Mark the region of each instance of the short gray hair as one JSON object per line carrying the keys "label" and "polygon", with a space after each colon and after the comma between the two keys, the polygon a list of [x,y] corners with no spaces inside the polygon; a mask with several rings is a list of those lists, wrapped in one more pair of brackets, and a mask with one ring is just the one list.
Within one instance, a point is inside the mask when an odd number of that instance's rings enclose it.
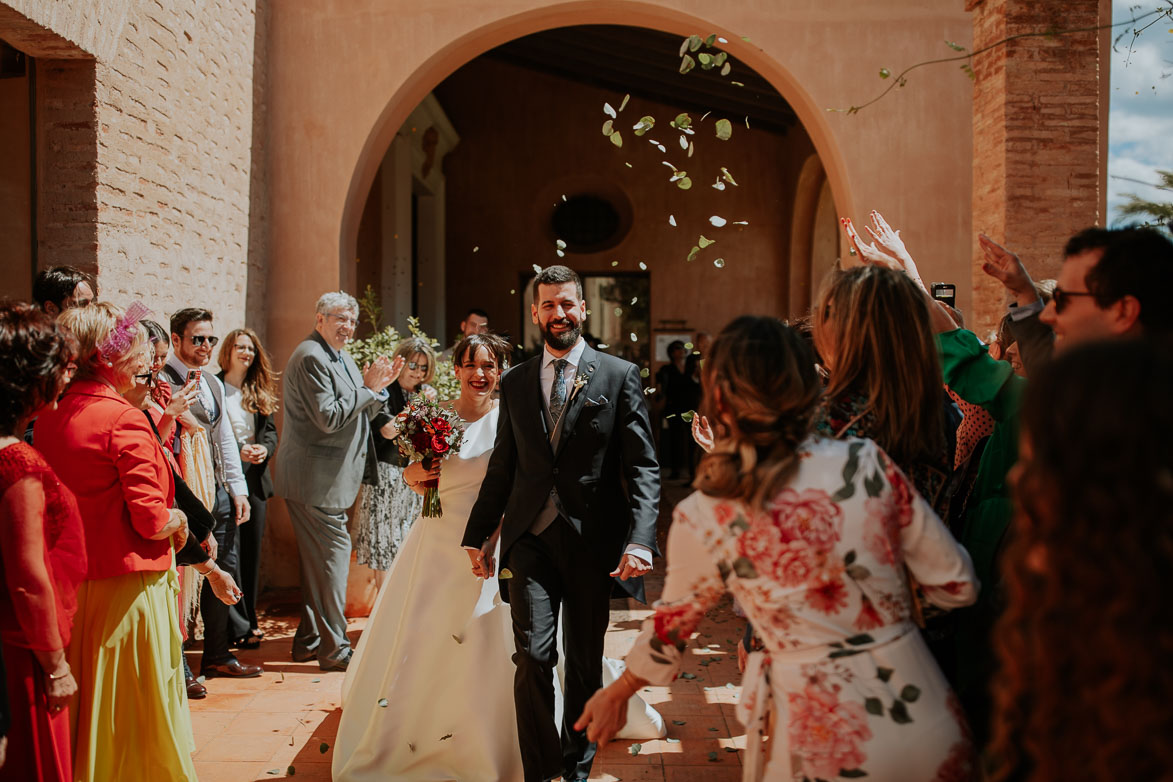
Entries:
{"label": "short gray hair", "polygon": [[316,313],[325,315],[329,314],[335,310],[342,309],[358,314],[359,310],[358,302],[354,297],[347,293],[342,291],[333,291],[322,294],[316,304]]}

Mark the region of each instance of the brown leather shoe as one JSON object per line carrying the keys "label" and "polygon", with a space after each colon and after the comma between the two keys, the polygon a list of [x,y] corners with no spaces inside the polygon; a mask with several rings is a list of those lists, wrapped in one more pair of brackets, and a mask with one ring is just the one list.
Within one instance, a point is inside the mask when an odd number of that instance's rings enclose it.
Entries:
{"label": "brown leather shoe", "polygon": [[260,676],[264,671],[262,666],[243,663],[236,658],[225,663],[215,664],[206,664],[202,666],[201,673],[207,678],[212,678],[218,676],[236,678],[252,678]]}
{"label": "brown leather shoe", "polygon": [[202,699],[206,697],[207,693],[207,688],[195,678],[186,678],[186,684],[187,696],[189,700]]}

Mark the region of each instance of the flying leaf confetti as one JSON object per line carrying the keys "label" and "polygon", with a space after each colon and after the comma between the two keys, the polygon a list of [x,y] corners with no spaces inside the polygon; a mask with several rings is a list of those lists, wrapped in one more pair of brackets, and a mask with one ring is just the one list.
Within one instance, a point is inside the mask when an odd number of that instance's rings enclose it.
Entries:
{"label": "flying leaf confetti", "polygon": [[605,121],[602,127],[602,134],[609,137],[614,131],[613,125],[614,121],[609,119],[610,120]]}
{"label": "flying leaf confetti", "polygon": [[711,187],[720,191],[724,191],[726,188],[725,184],[719,177]]}
{"label": "flying leaf confetti", "polygon": [[632,342],[638,342],[638,336],[633,332],[629,335]]}
{"label": "flying leaf confetti", "polygon": [[686,136],[681,135],[679,139],[680,146],[684,150],[688,150],[689,142]]}
{"label": "flying leaf confetti", "polygon": [[615,131],[610,135],[610,139],[611,143],[617,147],[623,147],[623,141],[620,131]]}
{"label": "flying leaf confetti", "polygon": [[627,105],[630,99],[630,94],[625,94],[625,95],[617,112],[622,112]]}
{"label": "flying leaf confetti", "polygon": [[679,70],[680,74],[686,74],[694,68],[696,64],[695,60],[688,54],[684,54]]}
{"label": "flying leaf confetti", "polygon": [[616,259],[616,261],[612,261],[611,264],[612,267],[616,267],[620,264],[619,263]]}
{"label": "flying leaf confetti", "polygon": [[654,127],[655,123],[654,117],[648,115],[643,117],[633,126],[633,130],[636,136],[642,136]]}
{"label": "flying leaf confetti", "polygon": [[699,246],[694,246],[689,253],[686,260],[690,262],[694,260],[699,253],[701,249]]}
{"label": "flying leaf confetti", "polygon": [[722,178],[729,183],[735,186],[738,186],[732,175],[726,167],[721,167]]}
{"label": "flying leaf confetti", "polygon": [[715,243],[716,240],[709,239],[702,235],[698,239],[698,246],[703,249]]}
{"label": "flying leaf confetti", "polygon": [[638,301],[638,297],[633,297],[630,302],[631,307],[632,306],[636,305],[637,301]]}
{"label": "flying leaf confetti", "polygon": [[566,244],[564,240],[558,239],[556,241],[556,246],[560,249],[565,249],[567,245]]}
{"label": "flying leaf confetti", "polygon": [[641,261],[640,263],[639,261],[639,267],[640,269],[645,271],[647,270],[647,266],[645,262]]}
{"label": "flying leaf confetti", "polygon": [[731,122],[727,119],[721,119],[716,122],[715,128],[716,132],[716,137],[720,140],[726,141],[730,139],[732,134],[732,129]]}
{"label": "flying leaf confetti", "polygon": [[723,66],[719,74],[724,77],[729,75],[731,71],[731,63],[726,62]]}
{"label": "flying leaf confetti", "polygon": [[691,127],[691,119],[688,113],[681,113],[669,123],[672,127],[682,131],[690,127]]}
{"label": "flying leaf confetti", "polygon": [[641,378],[648,378],[650,375],[650,369],[646,367],[642,367],[640,371]]}
{"label": "flying leaf confetti", "polygon": [[692,182],[690,178],[684,176],[677,184],[678,188],[683,190],[687,190],[691,188]]}
{"label": "flying leaf confetti", "polygon": [[717,40],[720,43],[724,44],[729,43],[727,39],[723,37],[718,37]]}
{"label": "flying leaf confetti", "polygon": [[722,258],[718,258],[713,261],[714,266],[719,269],[725,268],[725,260]]}
{"label": "flying leaf confetti", "polygon": [[615,307],[614,310],[614,315],[617,317],[621,317],[623,313],[623,311],[621,307]]}
{"label": "flying leaf confetti", "polygon": [[687,155],[690,159],[694,153],[694,146],[692,142],[689,142],[688,147]]}
{"label": "flying leaf confetti", "polygon": [[727,223],[726,219],[716,215],[710,217],[709,222],[715,227],[724,227]]}
{"label": "flying leaf confetti", "polygon": [[604,113],[613,118],[617,118],[617,113],[613,107],[608,103],[604,103]]}
{"label": "flying leaf confetti", "polygon": [[475,253],[479,251],[479,246],[474,246],[474,248],[472,250],[473,253]]}
{"label": "flying leaf confetti", "polygon": [[540,274],[542,270],[542,267],[534,263],[532,267],[535,273],[536,274]]}
{"label": "flying leaf confetti", "polygon": [[742,220],[740,221],[735,221],[731,224],[736,225],[749,225],[748,221]]}
{"label": "flying leaf confetti", "polygon": [[669,226],[676,227],[677,223],[675,219],[674,215],[670,215],[668,219]]}

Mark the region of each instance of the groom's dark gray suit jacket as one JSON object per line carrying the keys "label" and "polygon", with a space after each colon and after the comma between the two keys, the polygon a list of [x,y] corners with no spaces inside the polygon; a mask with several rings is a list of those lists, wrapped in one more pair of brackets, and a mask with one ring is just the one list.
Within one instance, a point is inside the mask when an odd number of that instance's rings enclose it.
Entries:
{"label": "groom's dark gray suit jacket", "polygon": [[[507,567],[510,547],[531,527],[555,486],[557,490],[557,509],[581,536],[583,554],[595,567],[614,570],[628,542],[644,545],[656,554],[656,524],[660,491],[659,471],[650,422],[636,365],[587,347],[581,356],[574,390],[565,410],[560,439],[551,445],[540,380],[543,353],[517,366],[502,377],[500,410],[494,450],[464,534],[463,545],[478,548],[490,537],[503,518],[500,567]],[[619,583],[630,594],[643,600],[643,586],[637,579]],[[507,585],[502,581],[502,594],[507,597]]]}

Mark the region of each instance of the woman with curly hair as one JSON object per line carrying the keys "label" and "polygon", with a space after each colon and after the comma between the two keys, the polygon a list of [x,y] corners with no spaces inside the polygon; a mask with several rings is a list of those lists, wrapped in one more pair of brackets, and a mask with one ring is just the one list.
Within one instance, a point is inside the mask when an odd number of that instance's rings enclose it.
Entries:
{"label": "woman with curly hair", "polygon": [[720,434],[698,470],[697,491],[676,507],[668,541],[668,569],[661,598],[628,657],[624,676],[592,697],[575,727],[587,730],[590,741],[606,741],[622,723],[625,700],[648,682],[666,685],[681,671],[692,636],[704,614],[728,591],[738,600],[766,647],[750,655],[737,714],[749,734],[743,780],[867,778],[876,782],[968,782],[973,774],[972,745],[959,705],[913,623],[906,567],[931,603],[947,609],[972,603],[978,592],[969,558],[901,471],[873,441],[857,438],[825,439],[812,432],[821,391],[811,352],[794,331],[773,318],[744,316],[733,321],[717,337],[703,370],[703,411]]}
{"label": "woman with curly hair", "polygon": [[1173,349],[1167,342],[1113,341],[1068,350],[1033,377],[1023,405],[1021,459],[1012,476],[1019,509],[1003,568],[1008,604],[995,633],[1000,670],[995,680],[994,779],[1042,782],[1140,780],[1155,782],[1173,780],[1173,605],[1168,596],[1169,573],[1173,571],[1173,454],[1167,441],[1173,429]]}
{"label": "woman with curly hair", "polygon": [[77,605],[76,590],[87,569],[82,521],[74,495],[60,480],[39,452],[19,438],[31,418],[54,404],[65,386],[77,348],[75,339],[41,310],[25,304],[0,304],[0,584],[0,644],[7,667],[0,690],[7,689],[14,718],[8,731],[10,742],[6,762],[0,764],[0,780],[73,781],[69,702],[78,689],[66,656]]}
{"label": "woman with curly hair", "polygon": [[234,645],[249,649],[258,647],[264,635],[259,629],[256,611],[256,600],[259,588],[259,564],[267,510],[267,501],[274,493],[268,466],[279,444],[275,416],[278,409],[278,373],[273,368],[271,359],[254,330],[247,328],[239,328],[229,332],[222,343],[218,358],[221,371],[217,375],[225,384],[225,405],[240,452],[240,458],[249,492],[250,523],[239,527],[239,565],[243,598],[232,611],[234,623],[247,624],[248,632],[234,638]]}

